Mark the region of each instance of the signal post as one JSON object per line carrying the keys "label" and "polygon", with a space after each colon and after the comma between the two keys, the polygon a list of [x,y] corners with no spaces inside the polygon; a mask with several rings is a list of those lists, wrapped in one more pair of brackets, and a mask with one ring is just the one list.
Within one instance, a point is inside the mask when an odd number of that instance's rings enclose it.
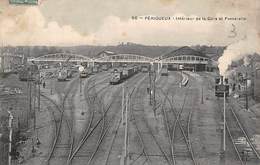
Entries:
{"label": "signal post", "polygon": [[228,80],[227,78],[223,78],[223,76],[219,77],[221,78],[216,78],[215,87],[215,96],[219,97],[223,97],[223,152],[225,152],[226,148],[226,138],[225,140],[226,134],[226,98],[229,94],[229,89]]}

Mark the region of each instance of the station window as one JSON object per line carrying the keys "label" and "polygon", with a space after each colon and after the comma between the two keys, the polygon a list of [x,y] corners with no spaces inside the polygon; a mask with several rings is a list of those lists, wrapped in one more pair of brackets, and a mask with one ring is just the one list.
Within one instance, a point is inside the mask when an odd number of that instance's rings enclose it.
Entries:
{"label": "station window", "polygon": [[196,57],[196,61],[199,61],[199,57]]}
{"label": "station window", "polygon": [[191,57],[191,58],[194,62],[195,58],[195,57]]}
{"label": "station window", "polygon": [[186,56],[185,57],[184,55],[183,60],[186,60]]}
{"label": "station window", "polygon": [[178,57],[178,60],[182,60],[181,57]]}
{"label": "station window", "polygon": [[188,55],[187,60],[190,61],[190,57]]}

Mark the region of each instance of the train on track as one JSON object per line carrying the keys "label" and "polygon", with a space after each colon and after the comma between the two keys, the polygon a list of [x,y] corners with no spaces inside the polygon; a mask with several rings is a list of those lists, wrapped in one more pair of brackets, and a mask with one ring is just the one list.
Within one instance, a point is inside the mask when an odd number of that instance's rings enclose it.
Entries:
{"label": "train on track", "polygon": [[92,69],[93,73],[97,73],[101,71],[101,70],[99,65],[95,65],[95,67],[94,65]]}
{"label": "train on track", "polygon": [[35,81],[39,76],[39,70],[37,65],[33,64],[27,64],[23,66],[19,69],[18,74],[18,76],[20,81]]}
{"label": "train on track", "polygon": [[141,66],[141,70],[143,73],[147,73],[150,69],[151,68],[147,65],[143,65],[145,66]]}
{"label": "train on track", "polygon": [[168,72],[169,72],[167,67],[162,67],[161,72],[161,76],[168,76]]}
{"label": "train on track", "polygon": [[219,76],[221,77],[215,77],[215,96],[220,97],[224,97],[224,93],[226,93],[227,98],[229,95],[229,87],[228,80],[227,78],[223,78],[223,76]]}
{"label": "train on track", "polygon": [[110,67],[106,64],[103,64],[101,67],[101,68],[103,71],[107,71],[109,68]]}
{"label": "train on track", "polygon": [[135,74],[138,73],[139,69],[139,67],[138,66],[134,66],[132,67],[116,68],[113,69],[111,73],[111,75],[110,84],[115,85],[113,84],[118,84],[124,81],[124,80],[129,78]]}
{"label": "train on track", "polygon": [[58,73],[57,80],[60,81],[66,81],[68,77],[68,70],[66,69],[62,69],[58,71]]}
{"label": "train on track", "polygon": [[93,70],[93,69],[89,67],[85,67],[83,71],[80,72],[80,78],[86,78],[92,74]]}

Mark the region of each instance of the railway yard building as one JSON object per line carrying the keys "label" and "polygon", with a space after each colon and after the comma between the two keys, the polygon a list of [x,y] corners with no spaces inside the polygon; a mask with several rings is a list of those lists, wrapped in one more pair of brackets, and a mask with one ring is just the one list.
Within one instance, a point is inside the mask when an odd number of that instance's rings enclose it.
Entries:
{"label": "railway yard building", "polygon": [[162,57],[162,62],[165,64],[167,64],[169,69],[172,70],[178,70],[180,65],[183,65],[184,69],[184,70],[197,71],[207,71],[211,70],[212,64],[210,57],[207,56],[201,52],[195,50],[187,46],[185,46],[166,54],[163,56]]}

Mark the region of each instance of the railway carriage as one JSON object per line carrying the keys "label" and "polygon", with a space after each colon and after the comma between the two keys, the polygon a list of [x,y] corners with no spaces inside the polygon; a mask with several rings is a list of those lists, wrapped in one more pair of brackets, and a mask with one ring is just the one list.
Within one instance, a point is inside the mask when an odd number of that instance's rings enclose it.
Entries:
{"label": "railway carriage", "polygon": [[149,70],[149,66],[141,66],[141,70],[143,73],[147,73]]}
{"label": "railway carriage", "polygon": [[32,81],[36,80],[39,75],[39,70],[37,65],[33,64],[29,64],[22,66],[22,67],[18,72],[18,76],[20,81]]}
{"label": "railway carriage", "polygon": [[168,68],[164,67],[161,69],[161,76],[168,76]]}

